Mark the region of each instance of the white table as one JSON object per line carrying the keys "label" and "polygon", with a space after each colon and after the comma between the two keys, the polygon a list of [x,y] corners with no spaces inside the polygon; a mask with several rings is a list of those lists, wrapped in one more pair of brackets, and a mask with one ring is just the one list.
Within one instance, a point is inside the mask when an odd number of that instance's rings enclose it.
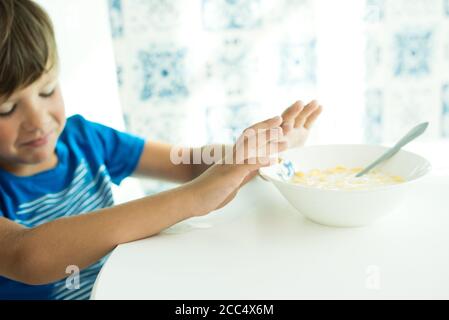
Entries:
{"label": "white table", "polygon": [[342,229],[321,226],[307,220],[290,206],[273,186],[259,178],[244,188],[235,201],[225,208],[206,217],[182,223],[155,237],[118,247],[112,254],[99,275],[91,299],[310,299],[328,299],[449,298],[449,177],[429,176],[414,190],[403,210],[385,218],[377,224],[366,228]]}

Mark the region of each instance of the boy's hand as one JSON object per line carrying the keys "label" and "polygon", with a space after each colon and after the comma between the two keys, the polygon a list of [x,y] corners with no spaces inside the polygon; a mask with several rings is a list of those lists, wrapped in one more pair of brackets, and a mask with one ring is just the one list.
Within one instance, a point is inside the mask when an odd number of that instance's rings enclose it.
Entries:
{"label": "boy's hand", "polygon": [[282,114],[283,120],[282,127],[284,131],[285,138],[288,143],[288,148],[304,147],[310,132],[310,130],[313,125],[322,112],[322,106],[315,100],[304,106],[303,102],[299,101],[294,104]]}
{"label": "boy's hand", "polygon": [[237,142],[233,149],[232,153],[227,155],[218,163],[212,167],[191,183],[195,193],[201,201],[200,214],[204,214],[218,209],[224,206],[234,198],[245,181],[257,174],[258,169],[274,164],[277,160],[274,156],[279,152],[285,151],[289,144],[284,140],[283,129],[281,128],[282,120],[280,116],[257,124],[247,129]]}

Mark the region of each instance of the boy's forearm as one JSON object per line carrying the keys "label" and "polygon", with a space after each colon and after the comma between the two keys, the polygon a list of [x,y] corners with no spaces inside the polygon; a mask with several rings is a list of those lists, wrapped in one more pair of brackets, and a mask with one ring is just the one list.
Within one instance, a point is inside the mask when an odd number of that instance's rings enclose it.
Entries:
{"label": "boy's forearm", "polygon": [[[233,146],[215,145],[217,146],[207,146],[200,148],[181,148],[170,145],[152,141],[148,141],[145,145],[144,149],[137,167],[133,175],[137,177],[145,177],[165,180],[177,183],[185,183],[193,180],[209,169],[215,163],[223,158],[226,150],[232,150]],[[223,151],[216,154],[213,151],[213,147],[218,148]],[[210,158],[213,154],[212,161],[204,161],[203,152],[205,157]],[[183,159],[178,159],[179,155]]]}
{"label": "boy's forearm", "polygon": [[[219,161],[228,153],[232,153],[234,146],[232,145],[210,145],[197,149],[191,149],[191,160],[193,157],[193,153],[198,152],[202,153],[208,150],[213,150],[215,146],[216,148],[222,149],[222,153],[217,155],[212,152],[210,153],[214,158],[214,163]],[[210,168],[214,164],[206,164],[204,162],[198,165],[192,165],[192,180],[198,177]],[[254,172],[246,177],[243,182],[241,186],[242,187],[256,177],[258,173]]]}
{"label": "boy's forearm", "polygon": [[[195,159],[194,154],[198,155],[199,153],[201,156],[201,164],[194,164],[191,166],[192,174],[192,180],[198,177],[206,171],[213,165],[219,161],[224,157],[227,152],[233,152],[233,145],[226,145],[220,144],[218,145],[210,145],[204,146],[200,148],[195,148],[190,150],[191,155],[190,157],[192,160]],[[206,163],[204,157],[205,153],[208,158],[210,157],[213,158],[213,163]],[[221,150],[221,153],[216,154],[214,150]]]}
{"label": "boy's forearm", "polygon": [[206,214],[197,195],[199,194],[190,184],[167,192],[89,214],[60,219],[35,228],[25,230],[21,239],[19,266],[23,266],[16,276],[20,281],[32,284],[46,284],[67,277],[66,268],[73,265],[83,269],[94,263],[112,251],[117,245],[150,237],[179,222],[198,214]]}

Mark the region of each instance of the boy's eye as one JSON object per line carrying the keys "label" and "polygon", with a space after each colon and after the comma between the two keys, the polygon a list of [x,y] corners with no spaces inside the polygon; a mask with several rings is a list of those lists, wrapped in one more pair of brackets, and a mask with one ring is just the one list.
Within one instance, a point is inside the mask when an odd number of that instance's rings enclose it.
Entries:
{"label": "boy's eye", "polygon": [[47,98],[51,97],[55,92],[55,89],[50,92],[48,93],[42,93],[41,92],[40,97]]}
{"label": "boy's eye", "polygon": [[1,111],[0,113],[0,117],[6,117],[12,114],[15,110],[17,105],[15,104],[10,110],[5,112]]}

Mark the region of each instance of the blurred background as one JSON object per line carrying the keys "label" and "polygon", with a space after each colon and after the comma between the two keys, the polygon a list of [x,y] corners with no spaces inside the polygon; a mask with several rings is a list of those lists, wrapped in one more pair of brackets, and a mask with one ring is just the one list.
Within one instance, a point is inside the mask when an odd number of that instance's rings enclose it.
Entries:
{"label": "blurred background", "polygon": [[[449,153],[449,0],[151,0],[39,0],[47,7],[55,21],[61,51],[63,72],[62,79],[69,113],[82,113],[88,118],[152,139],[178,144],[198,146],[213,142],[231,143],[248,125],[280,113],[297,100],[307,101],[316,98],[324,105],[325,111],[314,129],[309,144],[357,143],[392,144],[416,124],[428,120],[431,124],[429,131],[412,148],[430,158],[437,170],[447,170]],[[144,182],[146,193],[155,192],[170,186],[159,182]]]}

